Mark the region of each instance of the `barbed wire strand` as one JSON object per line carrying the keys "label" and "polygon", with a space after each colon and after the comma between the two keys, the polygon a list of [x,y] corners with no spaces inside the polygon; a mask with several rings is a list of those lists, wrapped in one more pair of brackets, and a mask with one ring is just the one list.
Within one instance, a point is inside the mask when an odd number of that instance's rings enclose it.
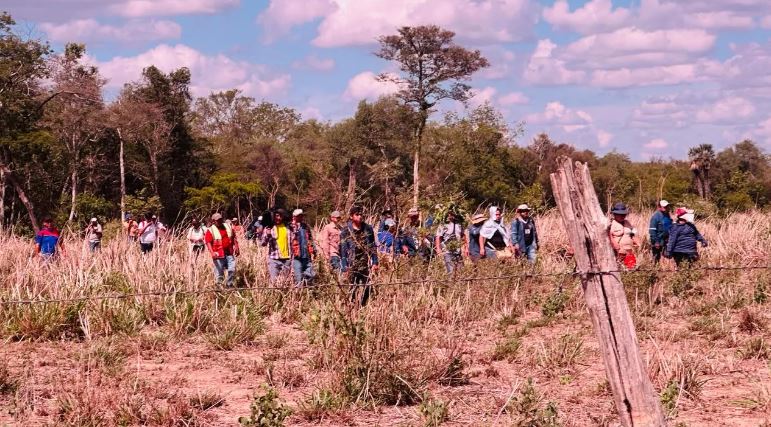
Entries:
{"label": "barbed wire strand", "polygon": [[[583,272],[578,270],[548,273],[525,272],[521,273],[504,275],[460,278],[462,277],[428,278],[399,281],[379,282],[375,281],[369,284],[374,287],[387,286],[415,286],[433,283],[446,283],[451,286],[456,286],[463,283],[515,279],[526,279],[548,277],[578,277],[626,273],[659,273],[668,274],[686,271],[736,271],[759,270],[771,270],[771,265],[765,266],[712,266],[692,267],[684,270],[658,269],[654,268],[626,270],[600,270]],[[359,284],[342,284],[328,283],[301,287],[293,286],[262,286],[240,287],[214,288],[195,290],[176,290],[152,291],[131,293],[92,295],[71,298],[49,299],[32,299],[0,300],[0,306],[46,304],[73,303],[100,300],[141,298],[146,297],[211,294],[226,294],[238,292],[253,291],[262,292],[312,290],[330,287],[350,288],[368,286]]]}

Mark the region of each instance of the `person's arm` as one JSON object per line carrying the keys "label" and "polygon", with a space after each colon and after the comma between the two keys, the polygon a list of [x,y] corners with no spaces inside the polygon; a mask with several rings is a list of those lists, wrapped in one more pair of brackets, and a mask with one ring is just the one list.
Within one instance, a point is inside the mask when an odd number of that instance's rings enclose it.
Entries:
{"label": "person's arm", "polygon": [[696,235],[695,238],[696,240],[702,244],[702,247],[707,247],[708,245],[707,241],[703,236],[694,225],[694,230]]}
{"label": "person's arm", "polygon": [[103,229],[101,225],[102,224],[98,224],[96,229],[95,232],[100,241],[103,235]]}
{"label": "person's arm", "polygon": [[[633,233],[631,237],[632,237],[633,246],[638,248],[641,246],[639,238],[636,232],[634,233]],[[631,223],[627,221],[627,225],[630,230],[635,230],[635,229]]]}
{"label": "person's arm", "polygon": [[520,251],[519,244],[519,237],[518,220],[514,219],[510,226],[510,243],[513,247],[515,251]]}
{"label": "person's arm", "polygon": [[663,226],[660,215],[657,213],[653,215],[650,221],[649,228],[649,235],[651,240],[651,244],[656,248],[660,248],[663,241],[662,237],[663,233]]}
{"label": "person's arm", "polygon": [[204,238],[206,246],[208,250],[213,257],[216,256],[216,252],[215,252],[212,244],[213,238],[210,231],[207,230],[205,233],[205,237]]}
{"label": "person's arm", "polygon": [[679,234],[679,227],[673,226],[670,230],[670,237],[666,247],[665,253],[665,257],[671,256],[673,250],[677,242]]}
{"label": "person's arm", "polygon": [[480,233],[479,241],[480,249],[480,257],[485,259],[486,255],[486,247],[485,249],[486,242],[486,238]]}
{"label": "person's arm", "polygon": [[347,228],[341,232],[339,246],[338,250],[340,255],[340,267],[342,272],[347,272],[348,268],[348,234]]}
{"label": "person's arm", "polygon": [[370,240],[369,246],[370,256],[371,271],[376,271],[378,268],[378,262],[377,249],[375,239],[374,232],[371,227],[369,228]]}
{"label": "person's arm", "polygon": [[608,230],[608,235],[611,242],[611,246],[618,255],[620,252],[620,246],[618,242],[616,240],[614,235],[613,234],[613,226],[611,222],[611,226]]}

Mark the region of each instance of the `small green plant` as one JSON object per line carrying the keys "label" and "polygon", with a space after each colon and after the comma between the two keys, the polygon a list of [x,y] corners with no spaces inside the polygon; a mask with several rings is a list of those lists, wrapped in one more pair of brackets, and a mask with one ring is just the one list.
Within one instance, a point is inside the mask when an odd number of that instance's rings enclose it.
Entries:
{"label": "small green plant", "polygon": [[712,315],[704,315],[706,316],[701,316],[691,322],[689,329],[694,332],[701,334],[710,341],[715,341],[726,337],[728,333],[727,325],[723,321],[722,319]]}
{"label": "small green plant", "polygon": [[224,398],[215,392],[211,391],[205,391],[203,392],[197,392],[194,396],[190,397],[190,406],[198,410],[203,411],[213,408],[222,406],[224,403]]}
{"label": "small green plant", "polygon": [[764,278],[760,278],[756,283],[753,294],[753,301],[757,304],[765,304],[768,300],[768,292],[766,280]]}
{"label": "small green plant", "polygon": [[492,359],[497,361],[502,360],[506,360],[510,362],[516,358],[517,354],[522,343],[520,338],[514,337],[509,337],[497,343],[493,351],[492,355]]}
{"label": "small green plant", "polygon": [[512,415],[514,420],[513,425],[520,427],[557,427],[561,425],[559,418],[557,405],[550,401],[543,405],[543,396],[538,392],[533,384],[532,378],[528,378],[527,382],[517,396],[512,399],[506,406],[507,412]]}
{"label": "small green plant", "polygon": [[578,359],[583,353],[583,340],[580,336],[572,334],[565,334],[555,341],[551,341],[546,344],[538,356],[538,365],[551,371],[554,371],[573,367]]}
{"label": "small green plant", "polygon": [[570,297],[567,293],[557,290],[548,297],[544,302],[542,306],[542,315],[547,318],[551,318],[564,311],[567,302],[569,301]]}
{"label": "small green plant", "polygon": [[297,413],[307,421],[312,422],[318,422],[322,421],[325,415],[339,410],[344,406],[345,402],[341,397],[332,391],[327,389],[317,389],[301,404]]}
{"label": "small green plant", "polygon": [[447,386],[461,386],[469,383],[468,375],[465,374],[464,370],[466,366],[462,359],[459,357],[452,357],[449,363],[439,376],[438,380],[439,384]]}
{"label": "small green plant", "polygon": [[661,392],[660,397],[660,401],[662,405],[669,417],[675,417],[677,413],[677,407],[680,394],[680,388],[675,380],[670,380],[665,388]]}
{"label": "small green plant", "polygon": [[275,389],[268,387],[264,387],[265,394],[262,395],[256,394],[250,406],[251,412],[250,417],[240,417],[238,420],[242,426],[253,427],[280,427],[284,425],[284,420],[291,415],[292,410],[278,401],[278,394]]}
{"label": "small green plant", "polygon": [[419,407],[419,411],[422,415],[425,427],[436,427],[442,424],[449,419],[449,412],[448,403],[442,400],[424,397]]}

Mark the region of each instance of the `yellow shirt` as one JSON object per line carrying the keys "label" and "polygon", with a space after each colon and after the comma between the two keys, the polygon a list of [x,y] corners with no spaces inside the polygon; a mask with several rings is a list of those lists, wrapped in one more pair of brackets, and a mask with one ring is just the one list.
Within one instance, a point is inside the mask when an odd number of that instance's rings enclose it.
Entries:
{"label": "yellow shirt", "polygon": [[281,259],[286,259],[290,258],[290,252],[288,234],[288,228],[284,225],[280,225],[276,227],[276,236],[277,244],[279,255]]}

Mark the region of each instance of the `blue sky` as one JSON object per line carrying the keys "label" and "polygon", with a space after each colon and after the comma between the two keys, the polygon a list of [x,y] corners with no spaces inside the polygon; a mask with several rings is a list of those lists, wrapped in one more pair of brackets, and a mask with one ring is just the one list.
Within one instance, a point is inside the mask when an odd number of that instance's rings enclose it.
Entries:
{"label": "blue sky", "polygon": [[[396,71],[394,66],[372,56],[378,35],[393,33],[398,26],[434,23],[457,32],[458,43],[481,50],[493,65],[471,80],[476,92],[470,106],[490,102],[512,123],[525,121],[526,134],[518,143],[526,145],[537,132],[546,131],[556,140],[603,153],[614,150],[630,154],[634,159],[684,157],[689,146],[706,142],[721,148],[749,137],[771,152],[771,63],[771,0],[754,0],[378,0],[5,0],[2,5],[25,27],[59,47],[70,40],[87,43],[89,57],[109,80],[107,91],[114,94],[125,82],[137,79],[143,67],[153,64],[167,71],[184,65],[192,69],[194,94],[204,96],[212,91],[240,88],[247,95],[296,108],[304,117],[335,121],[352,114],[358,101],[390,93],[394,88],[374,80],[376,73]],[[447,103],[441,108],[462,111],[463,106]]]}

